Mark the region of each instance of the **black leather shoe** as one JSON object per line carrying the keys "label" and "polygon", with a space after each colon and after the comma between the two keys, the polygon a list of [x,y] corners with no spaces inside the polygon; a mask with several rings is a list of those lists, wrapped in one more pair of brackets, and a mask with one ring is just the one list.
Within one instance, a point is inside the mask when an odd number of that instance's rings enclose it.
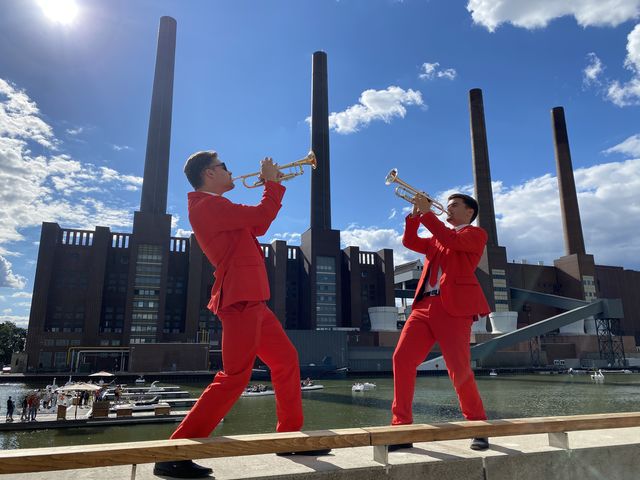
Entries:
{"label": "black leather shoe", "polygon": [[481,451],[487,450],[489,447],[489,443],[488,438],[484,437],[480,437],[482,438],[474,438],[471,443],[470,447],[472,450]]}
{"label": "black leather shoe", "polygon": [[319,456],[328,455],[331,451],[331,449],[318,449],[316,450],[299,451],[293,452],[284,452],[276,453],[277,456],[291,456],[295,455],[300,456]]}
{"label": "black leather shoe", "polygon": [[183,460],[185,461],[161,462],[156,463],[153,471],[154,475],[178,478],[204,478],[209,477],[212,472],[213,472],[211,468],[200,466],[190,460]]}
{"label": "black leather shoe", "polygon": [[388,451],[391,452],[403,449],[408,449],[413,448],[413,444],[411,443],[404,443],[400,444],[392,444],[388,446]]}

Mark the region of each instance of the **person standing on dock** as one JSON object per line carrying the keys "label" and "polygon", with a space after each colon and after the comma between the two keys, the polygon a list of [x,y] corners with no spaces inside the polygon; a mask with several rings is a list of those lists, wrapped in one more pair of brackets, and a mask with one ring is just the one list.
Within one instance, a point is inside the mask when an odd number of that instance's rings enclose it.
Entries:
{"label": "person standing on dock", "polygon": [[[426,256],[423,272],[417,286],[412,311],[402,331],[393,356],[394,388],[394,398],[392,406],[392,425],[413,424],[412,407],[418,365],[424,361],[435,342],[439,343],[450,378],[455,388],[463,415],[468,420],[483,420],[487,418],[470,363],[470,335],[472,322],[480,315],[487,315],[491,310],[474,273],[487,241],[487,233],[481,228],[470,225],[478,215],[477,201],[468,195],[458,193],[450,196],[446,210],[448,223],[455,228],[447,228],[431,210],[432,201],[421,194],[413,198],[413,212],[406,217],[403,245]],[[488,438],[474,438],[470,447],[475,450],[485,450],[489,447]],[[421,238],[416,234],[421,223],[433,234],[428,238]],[[388,446],[390,451],[413,447],[408,443]]]}
{"label": "person standing on dock", "polygon": [[13,401],[11,395],[7,400],[7,407],[6,422],[13,422],[13,414],[15,406],[15,402]]}
{"label": "person standing on dock", "polygon": [[[219,372],[172,435],[171,439],[208,437],[240,396],[249,382],[256,356],[269,366],[276,397],[277,432],[299,431],[303,424],[299,363],[297,351],[285,333],[279,320],[265,303],[270,297],[269,284],[264,262],[264,254],[256,238],[265,234],[278,213],[285,190],[280,183],[281,173],[270,157],[262,160],[259,177],[264,183],[263,197],[258,205],[250,206],[232,203],[222,195],[235,187],[231,173],[215,151],[202,151],[191,155],[185,164],[184,172],[195,191],[188,194],[189,219],[198,244],[215,269],[215,279],[208,308],[219,317],[223,326],[222,357],[224,370]],[[185,478],[195,478],[209,476],[211,469],[200,466],[191,461],[155,463],[154,474]],[[329,451],[324,450],[306,453],[319,455]]]}

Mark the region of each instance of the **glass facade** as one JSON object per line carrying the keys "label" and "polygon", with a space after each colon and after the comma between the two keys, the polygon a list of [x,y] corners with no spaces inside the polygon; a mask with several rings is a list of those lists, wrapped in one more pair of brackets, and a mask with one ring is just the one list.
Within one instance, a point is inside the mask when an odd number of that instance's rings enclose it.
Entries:
{"label": "glass facade", "polygon": [[332,257],[317,256],[316,261],[316,329],[325,329],[337,326],[337,318],[336,314],[337,310],[336,285],[336,259]]}
{"label": "glass facade", "polygon": [[136,263],[136,271],[134,283],[134,293],[132,305],[132,315],[130,337],[130,344],[143,343],[155,343],[159,308],[159,300],[162,266],[162,247],[158,245],[139,245]]}

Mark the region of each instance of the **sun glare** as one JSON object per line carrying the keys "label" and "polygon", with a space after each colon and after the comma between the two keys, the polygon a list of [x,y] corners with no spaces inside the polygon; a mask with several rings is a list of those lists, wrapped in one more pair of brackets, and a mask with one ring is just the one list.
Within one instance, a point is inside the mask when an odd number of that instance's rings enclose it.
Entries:
{"label": "sun glare", "polygon": [[75,0],[39,0],[38,3],[47,17],[53,21],[61,24],[68,25],[72,23],[78,14],[78,7]]}

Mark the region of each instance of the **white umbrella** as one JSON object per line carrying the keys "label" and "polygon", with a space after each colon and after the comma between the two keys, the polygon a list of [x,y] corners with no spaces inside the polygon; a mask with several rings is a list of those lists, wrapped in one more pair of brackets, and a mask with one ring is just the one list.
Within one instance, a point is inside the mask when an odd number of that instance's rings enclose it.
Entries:
{"label": "white umbrella", "polygon": [[114,374],[104,371],[100,371],[89,375],[89,377],[111,377],[115,376]]}
{"label": "white umbrella", "polygon": [[93,384],[84,382],[80,382],[78,383],[74,383],[66,385],[57,389],[57,391],[99,391],[102,387],[98,385]]}

